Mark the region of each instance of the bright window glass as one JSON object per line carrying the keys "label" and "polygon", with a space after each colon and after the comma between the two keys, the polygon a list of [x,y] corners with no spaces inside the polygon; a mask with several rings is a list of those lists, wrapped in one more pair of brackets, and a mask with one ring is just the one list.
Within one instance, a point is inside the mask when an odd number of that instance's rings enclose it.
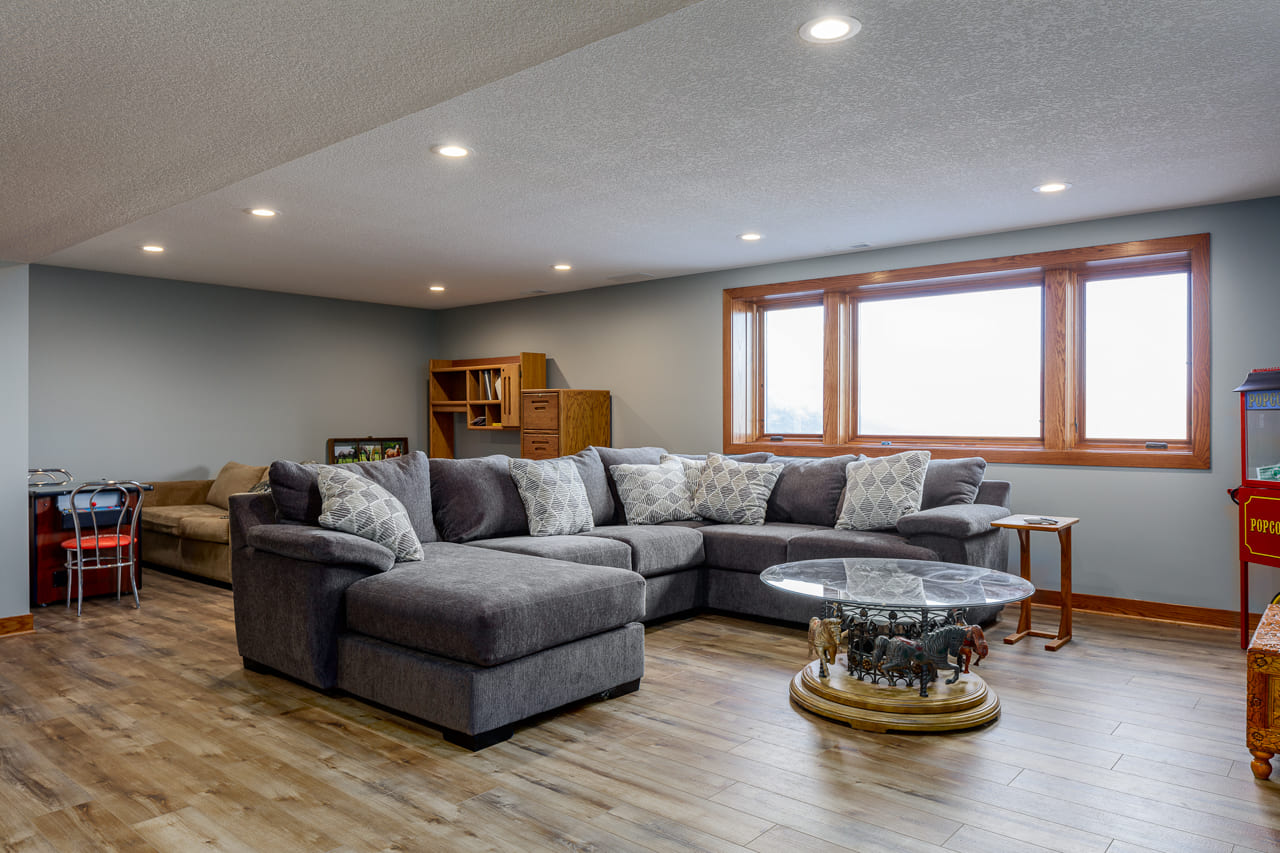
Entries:
{"label": "bright window glass", "polygon": [[858,433],[864,435],[987,437],[1031,438],[1041,436],[1042,296],[1039,286],[862,301],[857,310]]}
{"label": "bright window glass", "polygon": [[823,333],[824,310],[821,305],[770,309],[764,312],[764,431],[770,434],[822,434]]}
{"label": "bright window glass", "polygon": [[1117,279],[1088,280],[1085,286],[1085,434],[1089,440],[1186,440],[1188,419],[1189,276],[1183,272]]}

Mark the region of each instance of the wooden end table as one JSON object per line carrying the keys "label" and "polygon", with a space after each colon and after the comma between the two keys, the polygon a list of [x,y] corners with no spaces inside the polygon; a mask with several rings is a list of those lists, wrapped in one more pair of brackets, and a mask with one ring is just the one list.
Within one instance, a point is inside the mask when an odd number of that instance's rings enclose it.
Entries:
{"label": "wooden end table", "polygon": [[1056,634],[1031,629],[1030,599],[1023,599],[1016,633],[1004,638],[1004,643],[1013,644],[1028,636],[1049,639],[1045,646],[1047,651],[1056,651],[1072,639],[1072,589],[1071,585],[1072,559],[1072,527],[1079,522],[1079,518],[1017,514],[1008,516],[993,522],[991,526],[1016,530],[1018,535],[1020,558],[1020,574],[1023,579],[1030,580],[1030,536],[1033,531],[1056,532],[1060,543],[1060,575],[1061,601],[1059,626]]}
{"label": "wooden end table", "polygon": [[1271,760],[1280,748],[1280,604],[1273,604],[1267,608],[1247,650],[1247,708],[1246,727],[1247,745],[1252,755],[1251,769],[1256,779],[1267,780],[1272,773]]}

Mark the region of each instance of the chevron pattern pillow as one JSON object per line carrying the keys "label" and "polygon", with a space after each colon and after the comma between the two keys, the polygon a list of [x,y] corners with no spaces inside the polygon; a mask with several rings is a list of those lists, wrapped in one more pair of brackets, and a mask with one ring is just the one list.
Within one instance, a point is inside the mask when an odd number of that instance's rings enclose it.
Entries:
{"label": "chevron pattern pillow", "polygon": [[920,511],[925,475],[931,455],[929,451],[908,451],[898,454],[852,462],[846,466],[846,486],[844,502],[835,525],[836,529],[871,530],[893,528],[901,517]]}
{"label": "chevron pattern pillow", "polygon": [[746,463],[736,461],[715,453],[709,453],[694,496],[694,512],[702,518],[724,523],[750,525],[763,525],[769,497],[784,466],[780,463]]}
{"label": "chevron pattern pillow", "polygon": [[656,465],[634,464],[618,464],[610,467],[625,513],[627,524],[655,524],[667,521],[692,520],[697,518],[693,510],[693,502],[685,468],[682,464],[670,463]]}
{"label": "chevron pattern pillow", "polygon": [[547,460],[509,459],[509,469],[526,511],[529,533],[534,537],[572,534],[593,529],[593,518],[589,497],[584,483],[572,459],[562,457]]}
{"label": "chevron pattern pillow", "polygon": [[421,560],[424,553],[404,506],[395,496],[373,481],[337,466],[317,465],[317,481],[323,504],[318,523],[324,527],[354,534],[382,545],[393,552],[397,561]]}

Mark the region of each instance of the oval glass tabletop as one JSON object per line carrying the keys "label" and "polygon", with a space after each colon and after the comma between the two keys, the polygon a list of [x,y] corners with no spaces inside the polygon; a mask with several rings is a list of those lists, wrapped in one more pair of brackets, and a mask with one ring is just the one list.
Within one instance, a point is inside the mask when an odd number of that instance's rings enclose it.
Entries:
{"label": "oval glass tabletop", "polygon": [[1035,590],[1031,583],[1017,576],[986,568],[940,562],[879,558],[829,558],[784,563],[766,569],[760,576],[763,582],[777,589],[840,603],[887,609],[900,608],[942,609],[1011,603],[1031,596]]}

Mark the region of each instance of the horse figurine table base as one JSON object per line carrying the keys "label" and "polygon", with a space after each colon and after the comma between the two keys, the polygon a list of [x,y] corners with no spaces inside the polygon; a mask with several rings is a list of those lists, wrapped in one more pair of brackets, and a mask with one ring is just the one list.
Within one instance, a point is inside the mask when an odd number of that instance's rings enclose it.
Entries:
{"label": "horse figurine table base", "polygon": [[[793,678],[791,689],[793,701],[810,711],[863,730],[936,732],[970,728],[991,722],[999,715],[999,700],[982,679],[968,670],[975,654],[980,663],[989,649],[980,628],[963,624],[958,611],[911,614],[896,612],[850,611],[833,604],[829,617],[811,619],[809,634],[810,652],[818,658]],[[950,677],[942,679],[941,672],[950,670]]]}

